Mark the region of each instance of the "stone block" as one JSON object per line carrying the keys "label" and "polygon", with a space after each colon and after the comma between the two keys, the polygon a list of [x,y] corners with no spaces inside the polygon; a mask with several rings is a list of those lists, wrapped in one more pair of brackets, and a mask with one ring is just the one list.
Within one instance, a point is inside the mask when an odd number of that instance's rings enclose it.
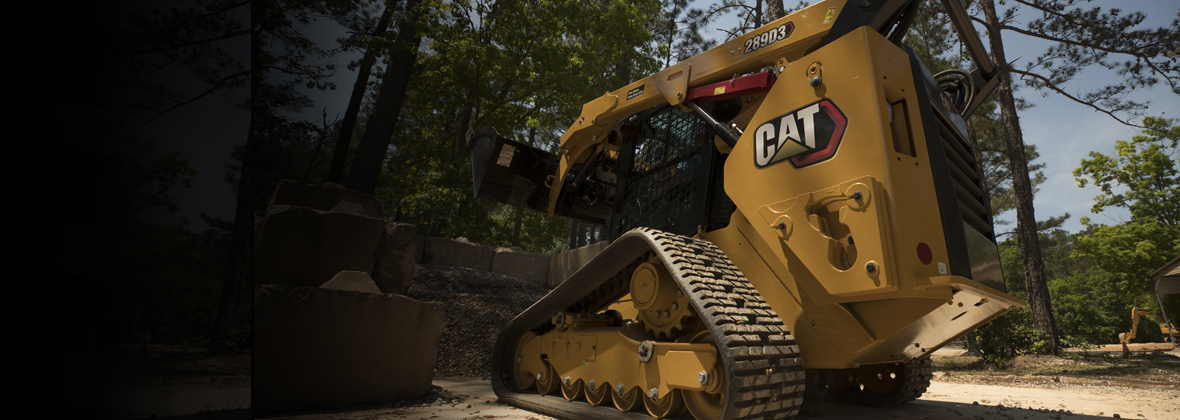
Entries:
{"label": "stone block", "polygon": [[255,254],[255,285],[268,284],[282,284],[311,287],[318,287],[343,270],[360,271],[371,274],[375,264],[375,253],[383,232],[384,220],[344,213],[318,211],[307,207],[287,206],[273,206],[264,220],[256,243]]}
{"label": "stone block", "polygon": [[414,238],[417,251],[416,255],[415,264],[422,264],[426,253],[425,248],[426,236],[421,233],[417,233]]}
{"label": "stone block", "polygon": [[338,273],[330,280],[321,285],[320,288],[335,290],[364,292],[369,293],[381,294],[381,291],[367,273],[359,271],[349,271],[345,270]]}
{"label": "stone block", "polygon": [[272,206],[285,205],[307,207],[322,211],[331,211],[343,202],[354,203],[362,207],[366,216],[375,217],[381,217],[381,203],[375,196],[345,189],[337,184],[325,183],[319,186],[307,184],[289,179],[285,179],[280,181],[268,205],[268,212]]}
{"label": "stone block", "polygon": [[492,258],[491,271],[495,273],[515,278],[533,283],[543,287],[547,287],[550,267],[550,256],[506,248],[500,248],[495,250]]}
{"label": "stone block", "polygon": [[430,390],[437,359],[437,347],[445,319],[435,306],[401,296],[281,285],[263,285],[255,288],[252,399],[255,412],[280,411],[384,402],[421,397]]}
{"label": "stone block", "polygon": [[454,240],[445,238],[427,238],[425,242],[425,255],[423,259],[424,264],[459,266],[490,272],[492,256],[495,250],[488,246],[469,242],[464,238]]}
{"label": "stone block", "polygon": [[553,256],[550,265],[548,277],[548,287],[552,289],[563,282],[608,246],[608,241],[601,241],[599,242],[565,252]]}
{"label": "stone block", "polygon": [[402,223],[389,223],[384,226],[383,233],[375,255],[376,259],[372,277],[378,288],[384,293],[405,295],[410,286],[417,253],[417,248],[415,240],[416,230],[414,225]]}

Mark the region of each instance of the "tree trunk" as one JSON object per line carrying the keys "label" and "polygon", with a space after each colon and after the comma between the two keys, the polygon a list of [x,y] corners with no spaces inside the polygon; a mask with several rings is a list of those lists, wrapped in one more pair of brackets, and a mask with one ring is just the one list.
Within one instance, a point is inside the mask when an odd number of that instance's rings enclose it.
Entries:
{"label": "tree trunk", "polygon": [[[343,173],[358,113],[365,94],[372,67],[376,59],[376,53],[375,48],[371,47],[366,50],[361,61],[359,71],[336,143],[332,161],[327,180],[338,184],[343,182]],[[388,28],[393,9],[387,6],[371,36],[378,38],[383,37]]]}
{"label": "tree trunk", "polygon": [[252,269],[251,258],[253,247],[254,217],[254,206],[253,163],[255,155],[255,141],[253,122],[248,133],[245,156],[242,163],[236,196],[237,201],[231,242],[224,275],[218,308],[210,336],[210,351],[214,354],[224,354],[230,351],[226,343],[228,334],[238,326],[239,314],[242,304],[243,287],[252,287]]}
{"label": "tree trunk", "polygon": [[981,4],[987,24],[991,50],[998,65],[1000,81],[996,91],[999,96],[1002,121],[1004,126],[1017,212],[1017,234],[1025,275],[1034,328],[1044,334],[1049,343],[1042,353],[1056,353],[1058,335],[1045,276],[1033,206],[1033,194],[1025,154],[1025,149],[1011,85],[1011,80],[1001,38],[998,21],[993,0],[983,0]]}
{"label": "tree trunk", "polygon": [[783,0],[767,0],[767,21],[773,21],[779,19],[785,16],[785,10]]}
{"label": "tree trunk", "polygon": [[762,0],[757,0],[756,3],[754,13],[755,11],[755,20],[754,27],[755,29],[761,27],[763,23],[762,20],[763,15],[762,14]]}
{"label": "tree trunk", "polygon": [[406,9],[406,18],[401,25],[397,44],[389,55],[386,69],[374,108],[363,133],[354,158],[347,185],[348,189],[374,195],[376,185],[403,102],[422,36],[419,30],[418,20],[425,16],[420,6],[421,0],[407,0]]}

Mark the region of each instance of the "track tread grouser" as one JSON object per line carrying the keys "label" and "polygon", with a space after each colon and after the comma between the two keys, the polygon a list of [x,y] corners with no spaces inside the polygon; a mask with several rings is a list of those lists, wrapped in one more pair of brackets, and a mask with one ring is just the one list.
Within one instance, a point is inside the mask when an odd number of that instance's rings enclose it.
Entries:
{"label": "track tread grouser", "polygon": [[[625,261],[632,261],[651,251],[655,253],[689,297],[695,310],[712,334],[725,370],[725,404],[721,419],[766,419],[789,418],[797,414],[803,401],[806,379],[798,347],[793,336],[783,322],[742,274],[717,247],[708,242],[647,228],[638,228],[621,237],[639,235],[649,243],[647,247],[631,246]],[[545,314],[550,307],[560,311],[584,303],[585,293],[615,289],[620,297],[628,289],[611,283],[617,282],[619,271],[635,266],[615,263],[616,270],[594,275],[599,279],[579,288],[571,286],[563,290],[559,287],[507,325],[497,344],[498,360],[503,360],[505,348],[514,348],[525,324],[538,329],[536,315]],[[643,414],[619,412],[613,408],[596,407],[580,402],[569,402],[559,397],[544,397],[507,386],[512,383],[506,370],[499,369],[494,360],[493,373],[494,388],[501,399],[511,404],[557,417],[570,419],[595,418],[651,418]],[[598,261],[618,259],[601,255],[568,280],[581,282]],[[555,304],[551,299],[564,300],[564,305]]]}

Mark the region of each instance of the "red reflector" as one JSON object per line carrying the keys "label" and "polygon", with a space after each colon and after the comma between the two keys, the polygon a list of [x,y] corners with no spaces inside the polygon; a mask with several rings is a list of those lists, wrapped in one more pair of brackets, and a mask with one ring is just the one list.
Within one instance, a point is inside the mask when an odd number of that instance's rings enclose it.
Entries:
{"label": "red reflector", "polygon": [[932,252],[930,248],[926,243],[923,242],[918,244],[917,249],[917,253],[920,260],[923,264],[929,265],[932,260]]}

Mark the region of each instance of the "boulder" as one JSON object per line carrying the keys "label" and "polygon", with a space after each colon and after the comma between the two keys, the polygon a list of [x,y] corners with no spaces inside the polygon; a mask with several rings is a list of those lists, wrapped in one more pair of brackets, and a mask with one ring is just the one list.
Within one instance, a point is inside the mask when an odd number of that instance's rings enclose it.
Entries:
{"label": "boulder", "polygon": [[604,249],[608,246],[608,241],[601,241],[596,243],[585,246],[554,255],[551,260],[549,267],[548,282],[548,287],[553,288],[560,284],[582,267]]}
{"label": "boulder", "polygon": [[527,281],[543,287],[548,287],[548,280],[550,268],[550,256],[506,248],[498,248],[493,255],[491,265],[491,272]]}
{"label": "boulder", "polygon": [[410,286],[417,253],[417,248],[415,240],[416,230],[414,225],[402,223],[389,223],[384,226],[384,230],[376,250],[372,279],[383,293],[404,295]]}
{"label": "boulder", "polygon": [[444,322],[443,314],[432,305],[396,295],[281,285],[264,285],[255,288],[254,319],[253,409],[257,412],[280,411],[384,402],[421,397],[429,391],[437,358],[437,348]]}
{"label": "boulder", "polygon": [[337,184],[325,183],[319,186],[306,184],[301,182],[288,179],[280,181],[268,205],[268,212],[272,206],[285,205],[307,207],[322,211],[330,211],[343,202],[355,203],[363,208],[366,216],[375,217],[381,217],[381,204],[375,196],[345,189]]}
{"label": "boulder", "polygon": [[376,218],[344,213],[319,211],[306,207],[277,205],[270,208],[257,239],[255,251],[255,284],[282,284],[311,287],[318,287],[341,271],[346,270],[371,273],[375,264],[375,252],[384,230],[384,221]]}
{"label": "boulder", "polygon": [[423,259],[423,264],[459,266],[485,271],[491,271],[491,262],[494,251],[491,247],[466,241],[466,239],[455,240],[444,238],[427,238],[425,242],[425,255]]}
{"label": "boulder", "polygon": [[379,214],[372,215],[368,214],[364,207],[359,204],[351,202],[341,202],[328,211],[333,212],[344,213],[362,216],[379,216]]}
{"label": "boulder", "polygon": [[345,270],[338,273],[330,280],[321,285],[320,288],[335,290],[364,292],[369,293],[381,294],[382,292],[370,277],[368,273],[357,271],[349,271]]}

